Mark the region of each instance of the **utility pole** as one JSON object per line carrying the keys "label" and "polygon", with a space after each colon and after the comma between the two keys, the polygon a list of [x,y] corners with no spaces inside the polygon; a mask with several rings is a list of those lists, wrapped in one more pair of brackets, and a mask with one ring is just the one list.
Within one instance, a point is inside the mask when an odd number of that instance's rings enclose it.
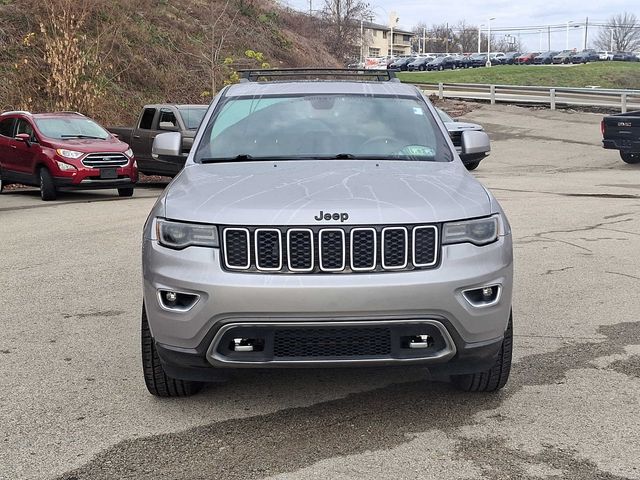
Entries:
{"label": "utility pole", "polygon": [[550,26],[548,26],[548,51],[551,51],[550,45],[551,37]]}
{"label": "utility pole", "polygon": [[482,23],[478,28],[478,52],[476,53],[480,54],[481,52],[481,28],[483,25]]}
{"label": "utility pole", "polygon": [[423,28],[423,46],[424,52],[422,53],[426,53],[426,28]]}
{"label": "utility pole", "polygon": [[612,27],[610,30],[610,52],[613,52],[613,42],[614,30]]}
{"label": "utility pole", "polygon": [[446,34],[445,43],[445,53],[449,54],[449,31],[448,22],[446,23],[446,27],[445,36]]}
{"label": "utility pole", "polygon": [[312,16],[312,0],[309,0],[309,15]]}
{"label": "utility pole", "polygon": [[364,34],[363,21],[361,18],[360,25],[360,63],[364,68]]}
{"label": "utility pole", "polygon": [[587,48],[588,42],[588,17],[586,17],[585,26],[584,46],[584,50],[588,49]]}

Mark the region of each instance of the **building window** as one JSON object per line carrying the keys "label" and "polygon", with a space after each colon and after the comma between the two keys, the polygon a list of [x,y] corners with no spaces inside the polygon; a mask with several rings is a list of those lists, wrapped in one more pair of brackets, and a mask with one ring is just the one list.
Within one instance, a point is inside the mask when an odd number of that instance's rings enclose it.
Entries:
{"label": "building window", "polygon": [[411,36],[409,35],[403,35],[403,41],[406,42],[410,42],[411,40]]}
{"label": "building window", "polygon": [[383,33],[382,38],[385,39],[387,38],[387,33],[388,32],[384,31],[383,30],[382,35]]}
{"label": "building window", "polygon": [[380,55],[380,48],[369,48],[369,56],[375,57],[379,57]]}

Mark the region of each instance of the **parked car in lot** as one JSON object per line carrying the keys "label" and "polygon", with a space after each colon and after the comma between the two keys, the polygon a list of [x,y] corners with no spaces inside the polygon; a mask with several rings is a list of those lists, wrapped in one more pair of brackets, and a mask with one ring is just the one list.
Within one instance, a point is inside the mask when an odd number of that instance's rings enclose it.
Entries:
{"label": "parked car in lot", "polygon": [[133,152],[126,143],[119,140],[90,118],[76,112],[42,113],[35,114],[21,110],[0,114],[0,192],[7,185],[16,183],[40,187],[41,198],[46,201],[56,200],[58,190],[83,189],[117,189],[120,196],[127,197],[132,195],[138,178],[138,172]]}
{"label": "parked car in lot", "polygon": [[572,56],[576,53],[572,50],[564,50],[553,57],[552,63],[555,64],[570,64],[572,61]]}
{"label": "parked car in lot", "polygon": [[615,61],[630,61],[634,62],[640,60],[633,53],[625,52],[617,52],[613,55],[612,60]]}
{"label": "parked car in lot", "polygon": [[581,63],[585,64],[591,62],[599,60],[599,56],[597,52],[591,49],[587,49],[580,52],[578,52],[571,56],[571,62],[575,64],[579,64]]}
{"label": "parked car in lot", "polygon": [[502,64],[505,65],[511,65],[515,63],[517,59],[521,54],[520,52],[507,52],[502,60]]}
{"label": "parked car in lot", "polygon": [[424,56],[416,58],[413,62],[408,64],[408,71],[423,71],[427,70],[427,64],[435,59],[437,57],[429,56]]}
{"label": "parked car in lot", "polygon": [[634,164],[640,163],[640,111],[631,112],[605,116],[601,123],[601,131],[603,138],[603,148],[619,150],[621,158],[625,163]]}
{"label": "parked car in lot", "polygon": [[533,64],[540,65],[546,65],[551,64],[554,56],[558,54],[558,52],[556,51],[548,51],[534,57],[533,62]]}
{"label": "parked car in lot", "polygon": [[485,67],[487,60],[487,54],[474,54],[461,60],[460,64],[462,68],[472,68]]}
{"label": "parked car in lot", "polygon": [[484,131],[483,126],[473,123],[463,122],[453,118],[441,109],[436,107],[436,111],[444,123],[455,147],[463,163],[468,170],[475,170],[483,159],[490,153],[490,145],[486,144],[486,150],[476,152],[472,154],[465,154],[462,150],[462,135],[464,131]]}
{"label": "parked car in lot", "polygon": [[[158,104],[154,105],[146,105],[143,109],[134,128],[120,127],[109,127],[108,130],[130,145],[136,157],[139,170],[143,173],[149,175],[175,176],[181,170],[201,121],[207,109],[207,105],[191,105]],[[167,131],[176,132],[181,132],[183,144],[182,156],[174,158],[168,161],[152,157],[151,151],[154,138],[159,134]]]}
{"label": "parked car in lot", "polygon": [[501,52],[491,52],[489,57],[491,61],[492,65],[499,65],[503,64],[504,60],[506,57],[505,53]]}
{"label": "parked car in lot", "polygon": [[412,62],[417,58],[415,57],[403,57],[393,62],[389,68],[392,70],[407,71],[408,69],[408,64]]}
{"label": "parked car in lot", "polygon": [[446,56],[444,57],[438,57],[427,64],[427,70],[439,70],[456,69],[461,67],[462,61],[452,56]]}
{"label": "parked car in lot", "polygon": [[598,51],[597,53],[600,61],[609,61],[613,59],[614,52],[606,51]]}
{"label": "parked car in lot", "polygon": [[528,65],[533,64],[533,62],[536,56],[540,55],[540,52],[531,52],[527,53],[524,53],[519,56],[516,60],[516,64],[521,65]]}
{"label": "parked car in lot", "polygon": [[[306,72],[286,70],[292,81],[269,81],[273,71],[259,70],[241,73],[247,81],[226,87],[213,99],[185,166],[157,200],[144,227],[142,252],[143,304],[141,319],[143,373],[148,390],[156,396],[173,397],[195,394],[204,381],[220,380],[229,370],[242,371],[253,368],[424,365],[432,374],[449,375],[454,384],[465,391],[495,391],[506,385],[511,365],[513,337],[511,307],[513,276],[512,239],[509,224],[497,200],[463,167],[433,106],[415,86],[354,73],[352,80],[315,69]],[[181,134],[175,131],[156,136],[153,151],[160,156],[176,156],[182,152]],[[485,148],[490,139],[481,131],[462,132],[462,153],[472,153]]]}

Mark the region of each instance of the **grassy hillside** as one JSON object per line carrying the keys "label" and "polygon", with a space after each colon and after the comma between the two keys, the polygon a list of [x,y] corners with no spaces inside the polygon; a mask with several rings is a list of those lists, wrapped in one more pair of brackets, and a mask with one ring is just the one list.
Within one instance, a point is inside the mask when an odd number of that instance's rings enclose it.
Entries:
{"label": "grassy hillside", "polygon": [[[207,103],[212,99],[212,76],[217,90],[234,77],[233,72],[239,68],[260,66],[265,62],[272,66],[337,66],[338,62],[324,47],[321,28],[306,15],[283,9],[271,0],[95,0],[0,0],[0,110],[23,109],[38,111],[57,109],[77,109],[107,124],[127,124],[133,122],[143,104],[156,102]],[[78,47],[81,51],[75,56],[55,43],[65,28],[78,30],[69,44],[71,49]],[[258,59],[246,57],[246,50],[260,52]],[[70,79],[69,71],[76,68],[79,73]],[[86,15],[82,17],[80,11],[84,5]],[[72,15],[63,16],[66,7]],[[81,68],[72,62],[81,62]]]}
{"label": "grassy hillside", "polygon": [[402,81],[416,83],[467,83],[490,84],[544,86],[563,87],[583,87],[596,85],[605,88],[619,88],[640,89],[640,62],[598,62],[581,65],[569,66],[519,66],[515,65],[497,66],[490,68],[465,69],[452,71],[434,72],[402,73],[398,75]]}

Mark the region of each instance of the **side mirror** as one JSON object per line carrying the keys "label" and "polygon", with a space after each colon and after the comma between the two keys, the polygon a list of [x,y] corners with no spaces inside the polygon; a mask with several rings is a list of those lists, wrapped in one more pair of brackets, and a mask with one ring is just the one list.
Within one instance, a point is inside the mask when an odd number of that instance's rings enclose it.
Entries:
{"label": "side mirror", "polygon": [[475,154],[487,153],[491,151],[489,135],[482,131],[463,131],[461,143],[462,143],[462,154],[466,155]]}
{"label": "side mirror", "polygon": [[182,151],[182,135],[178,132],[171,132],[159,134],[155,137],[152,147],[152,157],[155,159],[160,159],[163,157],[182,157],[181,153]]}
{"label": "side mirror", "polygon": [[28,146],[30,146],[31,142],[31,135],[30,135],[26,133],[20,133],[15,136],[15,140],[18,141],[23,142]]}

